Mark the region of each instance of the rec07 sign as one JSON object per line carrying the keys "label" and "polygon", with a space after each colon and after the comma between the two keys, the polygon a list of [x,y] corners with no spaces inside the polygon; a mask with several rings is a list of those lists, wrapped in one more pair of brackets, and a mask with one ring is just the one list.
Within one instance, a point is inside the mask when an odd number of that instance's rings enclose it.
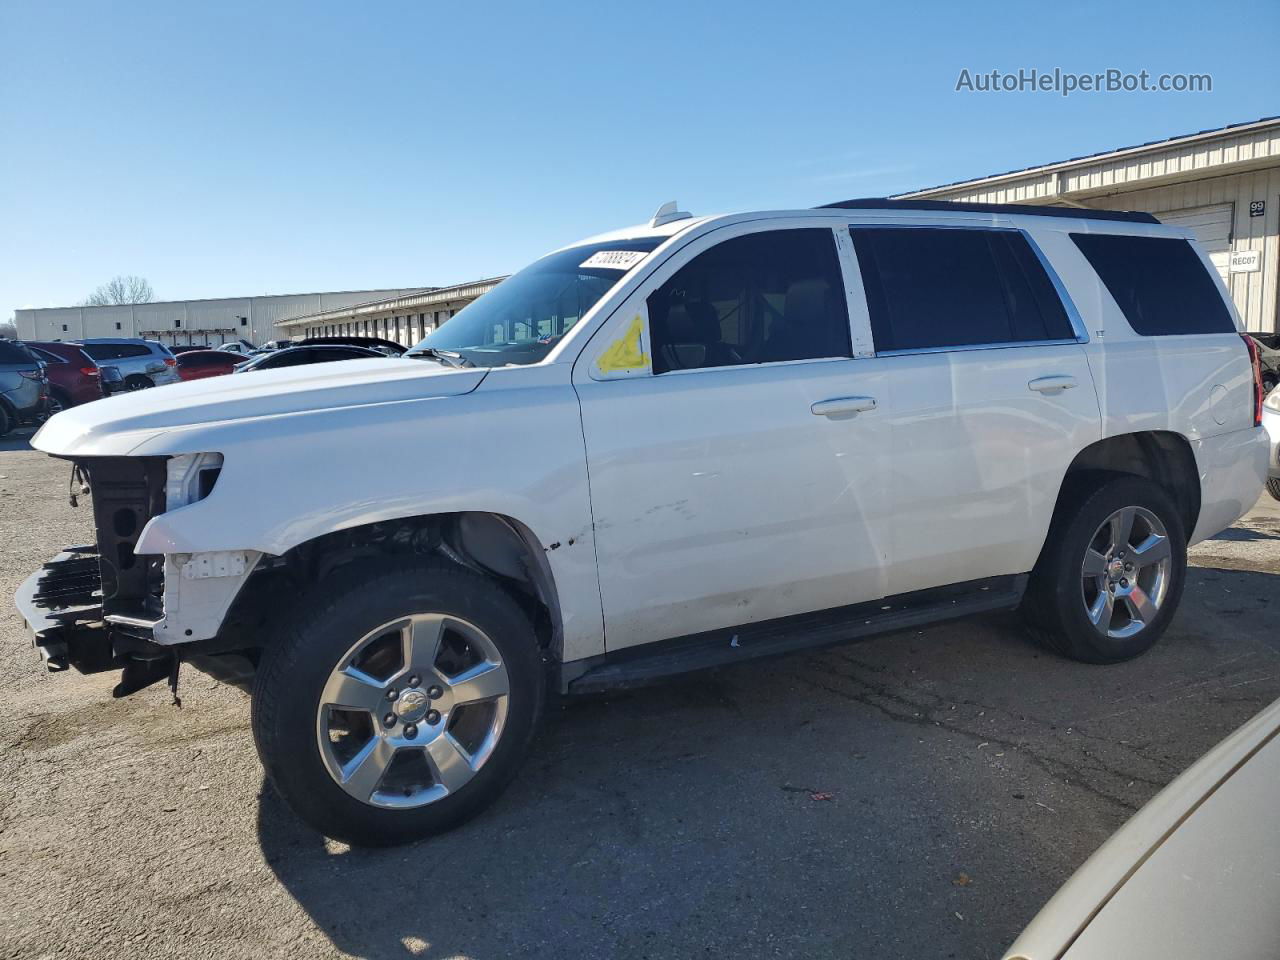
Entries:
{"label": "rec07 sign", "polygon": [[1229,269],[1231,273],[1247,273],[1258,272],[1261,267],[1261,251],[1257,250],[1232,251],[1229,262]]}

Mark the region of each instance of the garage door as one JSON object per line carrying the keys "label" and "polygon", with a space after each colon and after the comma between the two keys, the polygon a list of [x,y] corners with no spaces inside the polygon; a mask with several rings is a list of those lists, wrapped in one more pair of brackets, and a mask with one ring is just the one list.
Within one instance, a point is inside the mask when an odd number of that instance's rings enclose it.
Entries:
{"label": "garage door", "polygon": [[1207,253],[1225,282],[1229,279],[1229,262],[1233,213],[1233,204],[1222,204],[1163,212],[1155,214],[1162,223],[1190,229]]}

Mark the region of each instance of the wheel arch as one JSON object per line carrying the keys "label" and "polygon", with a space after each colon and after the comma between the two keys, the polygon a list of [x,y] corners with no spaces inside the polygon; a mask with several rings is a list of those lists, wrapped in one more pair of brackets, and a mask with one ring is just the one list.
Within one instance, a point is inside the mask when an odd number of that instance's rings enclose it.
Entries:
{"label": "wheel arch", "polygon": [[1126,474],[1144,478],[1160,486],[1173,500],[1188,539],[1195,529],[1201,509],[1201,486],[1195,455],[1186,437],[1173,431],[1142,431],[1106,437],[1082,449],[1073,460],[1064,476],[1055,508],[1055,519],[1060,510],[1069,505],[1084,491],[1093,489],[1107,478]]}
{"label": "wheel arch", "polygon": [[437,556],[497,580],[513,597],[532,621],[540,646],[558,659],[563,647],[563,623],[561,605],[554,575],[538,538],[524,522],[504,514],[480,510],[426,514],[383,520],[322,534],[300,543],[278,556],[264,557],[237,596],[212,647],[222,651],[259,647],[272,619],[286,613],[291,604],[278,603],[282,585],[293,597],[348,565],[388,555]]}

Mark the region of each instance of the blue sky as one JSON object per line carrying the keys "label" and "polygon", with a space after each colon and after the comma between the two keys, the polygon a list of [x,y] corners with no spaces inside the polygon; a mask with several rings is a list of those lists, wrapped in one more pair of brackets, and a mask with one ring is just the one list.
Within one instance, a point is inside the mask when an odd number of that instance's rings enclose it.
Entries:
{"label": "blue sky", "polygon": [[[162,299],[452,283],[511,271],[542,252],[585,235],[645,219],[667,198],[694,212],[806,206],[848,197],[883,195],[1280,113],[1280,86],[1270,53],[1280,35],[1280,4],[1241,7],[1229,31],[1203,2],[1031,4],[790,2],[500,3],[127,3],[3,0],[0,16],[5,51],[0,78],[0,320],[17,307],[73,304],[116,273],[143,274]],[[1015,71],[1019,68],[1210,73],[1213,93],[978,94],[954,92],[960,69]]]}

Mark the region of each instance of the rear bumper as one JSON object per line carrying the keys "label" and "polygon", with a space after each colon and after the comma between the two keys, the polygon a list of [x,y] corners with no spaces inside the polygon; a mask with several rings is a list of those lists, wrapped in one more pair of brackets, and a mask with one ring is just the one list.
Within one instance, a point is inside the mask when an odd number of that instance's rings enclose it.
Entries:
{"label": "rear bumper", "polygon": [[1192,445],[1201,482],[1201,507],[1198,522],[1188,542],[1193,544],[1213,536],[1230,526],[1253,507],[1261,493],[1268,474],[1271,446],[1267,431],[1260,426],[1194,441]]}

